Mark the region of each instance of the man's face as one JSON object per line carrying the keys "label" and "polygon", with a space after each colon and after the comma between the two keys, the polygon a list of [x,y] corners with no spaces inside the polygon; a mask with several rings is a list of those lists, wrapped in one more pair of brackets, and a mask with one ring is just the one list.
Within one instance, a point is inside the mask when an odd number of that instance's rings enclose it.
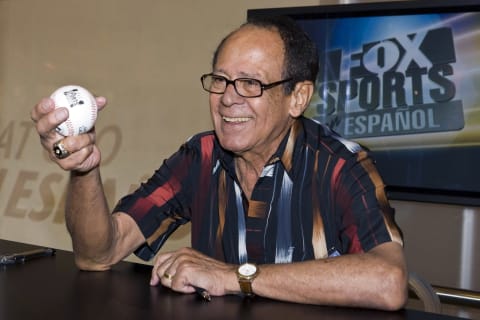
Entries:
{"label": "man's face", "polygon": [[[293,120],[289,113],[291,98],[285,95],[282,85],[263,91],[263,96],[254,98],[246,98],[238,95],[232,85],[228,85],[224,94],[210,94],[210,107],[215,131],[223,148],[242,156],[255,155],[267,158],[273,154]],[[219,53],[213,73],[231,80],[239,78],[254,78],[266,84],[282,80],[284,53],[283,43],[278,33],[269,30],[252,27],[245,27],[229,38]]]}

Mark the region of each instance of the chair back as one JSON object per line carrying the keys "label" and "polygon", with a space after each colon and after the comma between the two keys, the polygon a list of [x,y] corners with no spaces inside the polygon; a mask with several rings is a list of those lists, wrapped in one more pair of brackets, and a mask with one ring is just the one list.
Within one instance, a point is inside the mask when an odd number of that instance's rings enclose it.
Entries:
{"label": "chair back", "polygon": [[425,280],[417,274],[413,272],[409,272],[408,286],[411,291],[418,297],[420,301],[422,301],[424,306],[424,310],[427,312],[437,313],[441,313],[441,305],[440,300],[437,294],[431,285]]}

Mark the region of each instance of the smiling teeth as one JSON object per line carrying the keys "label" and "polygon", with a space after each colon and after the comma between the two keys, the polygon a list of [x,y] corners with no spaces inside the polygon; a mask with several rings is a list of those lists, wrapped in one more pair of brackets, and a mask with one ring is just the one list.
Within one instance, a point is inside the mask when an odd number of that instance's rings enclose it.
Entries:
{"label": "smiling teeth", "polygon": [[245,122],[249,120],[249,118],[243,117],[237,117],[233,118],[227,117],[223,117],[223,120],[227,122]]}

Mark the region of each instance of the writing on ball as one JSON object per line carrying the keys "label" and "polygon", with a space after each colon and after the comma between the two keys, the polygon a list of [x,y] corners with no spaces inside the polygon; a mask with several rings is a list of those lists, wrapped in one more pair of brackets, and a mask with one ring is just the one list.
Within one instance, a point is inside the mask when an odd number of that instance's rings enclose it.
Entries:
{"label": "writing on ball", "polygon": [[59,88],[52,93],[51,97],[54,101],[56,109],[57,108],[63,107],[68,109],[69,115],[68,119],[59,125],[56,129],[57,132],[64,136],[69,136],[78,135],[87,132],[92,129],[97,118],[97,106],[94,96],[86,89],[77,85],[67,85]]}

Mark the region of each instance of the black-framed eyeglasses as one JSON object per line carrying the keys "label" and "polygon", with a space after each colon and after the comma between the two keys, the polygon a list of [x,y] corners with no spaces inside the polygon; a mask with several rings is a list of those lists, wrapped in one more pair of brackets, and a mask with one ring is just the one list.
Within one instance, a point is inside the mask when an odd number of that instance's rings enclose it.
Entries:
{"label": "black-framed eyeglasses", "polygon": [[264,90],[267,90],[284,83],[293,80],[290,78],[267,84],[263,84],[260,80],[249,78],[239,78],[232,80],[230,80],[222,76],[211,73],[209,74],[205,74],[201,76],[202,88],[208,92],[216,94],[222,94],[225,92],[228,85],[232,84],[237,94],[243,97],[250,98],[258,97],[262,96]]}

